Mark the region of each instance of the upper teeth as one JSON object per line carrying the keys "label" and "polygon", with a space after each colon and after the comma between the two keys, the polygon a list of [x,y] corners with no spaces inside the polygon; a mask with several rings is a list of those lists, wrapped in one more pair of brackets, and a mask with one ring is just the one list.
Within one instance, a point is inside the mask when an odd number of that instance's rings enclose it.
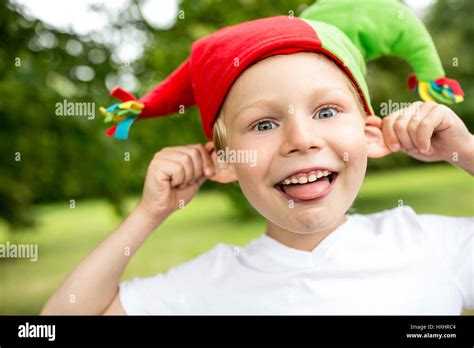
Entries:
{"label": "upper teeth", "polygon": [[318,170],[316,171],[312,171],[308,173],[301,173],[294,175],[291,176],[284,180],[279,183],[285,185],[294,184],[304,184],[308,182],[313,182],[318,180],[319,178],[327,176],[333,173],[327,170]]}

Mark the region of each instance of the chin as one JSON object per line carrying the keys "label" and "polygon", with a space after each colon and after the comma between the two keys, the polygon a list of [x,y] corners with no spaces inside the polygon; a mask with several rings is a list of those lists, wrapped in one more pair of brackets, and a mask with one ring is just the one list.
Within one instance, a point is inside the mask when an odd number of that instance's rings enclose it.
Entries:
{"label": "chin", "polygon": [[329,213],[327,209],[320,209],[320,207],[315,207],[301,211],[297,211],[295,210],[293,214],[287,214],[282,224],[278,224],[283,228],[296,234],[308,234],[317,233],[326,230],[338,222],[340,218],[338,214]]}

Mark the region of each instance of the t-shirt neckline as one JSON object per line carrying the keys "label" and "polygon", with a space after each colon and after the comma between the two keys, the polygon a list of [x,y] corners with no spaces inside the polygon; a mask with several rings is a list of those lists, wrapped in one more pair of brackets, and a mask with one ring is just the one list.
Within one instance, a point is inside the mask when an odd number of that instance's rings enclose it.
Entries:
{"label": "t-shirt neckline", "polygon": [[[334,244],[339,239],[344,236],[353,224],[354,216],[346,214],[345,217],[347,218],[345,222],[339,226],[321,241],[313,250],[309,251],[302,250],[290,247],[269,236],[265,233],[258,239],[262,248],[263,253],[278,263],[287,266],[300,268],[313,267],[318,264],[327,252]],[[265,256],[261,254],[262,257]]]}

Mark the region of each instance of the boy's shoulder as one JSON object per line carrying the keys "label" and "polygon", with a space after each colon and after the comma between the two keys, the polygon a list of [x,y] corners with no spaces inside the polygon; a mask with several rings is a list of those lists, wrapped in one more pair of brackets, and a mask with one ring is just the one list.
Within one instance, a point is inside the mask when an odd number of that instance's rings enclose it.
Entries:
{"label": "boy's shoulder", "polygon": [[418,215],[412,207],[407,205],[402,205],[392,208],[386,209],[372,213],[366,214],[356,213],[349,215],[352,217],[364,221],[371,221],[375,223],[389,220],[390,221],[395,221],[399,219],[406,221],[412,222],[417,219]]}
{"label": "boy's shoulder", "polygon": [[237,247],[224,243],[219,243],[206,251],[170,269],[166,273],[167,277],[171,277],[182,273],[186,273],[195,277],[199,278],[201,273],[205,272],[207,276],[212,276],[212,274],[217,274],[221,273],[223,268],[235,254]]}
{"label": "boy's shoulder", "polygon": [[418,213],[410,206],[406,205],[403,205],[369,214],[362,214],[356,213],[349,216],[353,219],[367,223],[388,225],[389,224],[396,224],[392,227],[412,225],[414,228],[419,227],[425,229],[429,227],[434,228],[441,228],[446,227],[447,224],[468,225],[474,222],[474,217],[455,217],[436,214]]}
{"label": "boy's shoulder", "polygon": [[405,205],[369,214],[352,214],[351,217],[357,229],[366,234],[364,237],[396,242],[398,244],[405,244],[424,246],[434,243],[438,245],[446,245],[446,243],[458,242],[461,240],[472,239],[474,235],[474,217],[456,217],[434,214],[419,214],[410,206]]}

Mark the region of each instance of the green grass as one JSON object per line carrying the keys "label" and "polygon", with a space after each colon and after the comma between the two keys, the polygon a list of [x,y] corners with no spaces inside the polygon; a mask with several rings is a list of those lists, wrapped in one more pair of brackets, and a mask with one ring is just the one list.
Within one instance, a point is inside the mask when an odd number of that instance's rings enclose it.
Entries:
{"label": "green grass", "polygon": [[[74,209],[69,208],[68,203],[39,206],[31,212],[38,217],[38,225],[33,229],[14,234],[4,225],[0,225],[0,243],[37,243],[39,247],[39,258],[36,263],[25,259],[0,259],[0,314],[37,314],[49,296],[72,269],[104,238],[121,222],[114,214],[111,207],[102,201],[78,201]],[[242,246],[265,231],[265,223],[263,219],[246,222],[238,221],[234,216],[230,203],[227,198],[216,192],[201,193],[184,209],[178,211],[153,233],[131,261],[124,274],[124,278],[156,274],[204,252],[220,242]],[[474,216],[474,187],[473,178],[458,168],[445,165],[429,166],[421,168],[387,172],[367,176],[352,211],[358,213],[370,213],[395,207],[403,199],[403,204],[412,206],[417,213],[430,213],[454,216]],[[137,200],[129,199],[129,210]],[[465,314],[474,314],[473,310]]]}

